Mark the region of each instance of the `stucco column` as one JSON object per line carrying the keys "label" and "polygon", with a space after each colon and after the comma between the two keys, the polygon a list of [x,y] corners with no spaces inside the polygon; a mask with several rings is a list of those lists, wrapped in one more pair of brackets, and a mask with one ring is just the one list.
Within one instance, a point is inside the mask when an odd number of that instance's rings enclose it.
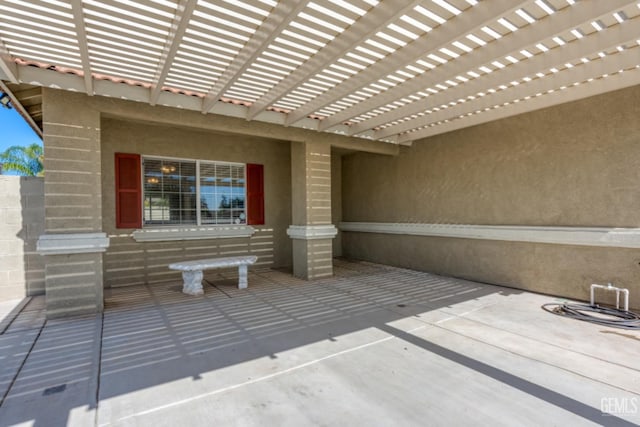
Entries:
{"label": "stucco column", "polygon": [[38,242],[38,252],[45,257],[45,288],[48,319],[71,315],[101,312],[103,308],[102,254],[108,245],[108,239],[102,229],[100,134],[100,113],[91,107],[90,97],[84,95],[44,88],[43,95],[45,174],[45,234],[41,235]]}
{"label": "stucco column", "polygon": [[292,198],[292,223],[287,232],[293,240],[293,267],[295,276],[308,280],[332,275],[332,240],[338,231],[331,222],[331,145],[319,143],[313,143],[291,142]]}

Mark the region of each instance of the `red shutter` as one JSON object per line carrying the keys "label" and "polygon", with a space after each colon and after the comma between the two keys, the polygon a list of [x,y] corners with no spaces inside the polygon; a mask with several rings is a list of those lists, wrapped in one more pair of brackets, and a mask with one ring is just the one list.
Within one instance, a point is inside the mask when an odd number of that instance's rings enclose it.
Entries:
{"label": "red shutter", "polygon": [[140,228],[142,224],[140,154],[115,153],[116,199],[116,228]]}
{"label": "red shutter", "polygon": [[263,165],[255,164],[246,164],[247,186],[247,223],[251,225],[261,225],[265,223],[264,202],[264,169]]}

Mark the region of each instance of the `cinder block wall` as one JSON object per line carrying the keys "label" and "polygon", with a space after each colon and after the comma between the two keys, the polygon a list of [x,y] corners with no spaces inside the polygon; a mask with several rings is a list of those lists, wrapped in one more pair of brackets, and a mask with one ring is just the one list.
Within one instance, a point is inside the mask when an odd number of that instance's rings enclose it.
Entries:
{"label": "cinder block wall", "polygon": [[[640,227],[640,85],[630,88],[441,135],[415,142],[412,147],[403,147],[399,156],[393,158],[361,153],[345,156],[343,160],[343,222],[358,222],[589,227]],[[631,289],[631,306],[640,308],[640,250],[608,247],[597,247],[350,232],[343,232],[343,250],[347,256],[546,293],[588,300],[590,284],[611,282]]]}
{"label": "cinder block wall", "polygon": [[36,251],[36,245],[38,238],[44,231],[44,179],[39,177],[23,177],[2,175],[0,179],[0,246],[0,301],[25,297],[44,293],[44,260]]}

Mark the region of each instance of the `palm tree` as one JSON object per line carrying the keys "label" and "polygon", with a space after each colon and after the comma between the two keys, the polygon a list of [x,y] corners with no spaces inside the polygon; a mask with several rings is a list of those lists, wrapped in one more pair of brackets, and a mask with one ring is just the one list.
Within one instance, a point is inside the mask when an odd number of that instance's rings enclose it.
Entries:
{"label": "palm tree", "polygon": [[43,147],[36,143],[26,146],[12,146],[0,154],[0,171],[14,171],[23,176],[41,176],[44,174],[43,159]]}

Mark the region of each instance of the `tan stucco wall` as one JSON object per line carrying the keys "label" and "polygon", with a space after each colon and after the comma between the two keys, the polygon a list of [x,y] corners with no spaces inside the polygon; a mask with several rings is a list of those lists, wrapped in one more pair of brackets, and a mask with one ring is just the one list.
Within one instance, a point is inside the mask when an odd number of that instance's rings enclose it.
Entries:
{"label": "tan stucco wall", "polygon": [[[93,107],[94,100],[84,95],[65,92],[44,88],[43,93],[43,131],[45,176],[44,181],[45,234],[99,233],[102,228],[100,153],[100,112]],[[51,318],[100,312],[103,307],[102,252],[83,253],[73,252],[44,256],[47,317]]]}
{"label": "tan stucco wall", "polygon": [[[331,179],[331,146],[323,143],[305,143],[295,141],[291,143],[292,195],[293,200],[292,211],[293,225],[306,227],[327,226],[332,224],[331,192],[332,188]],[[332,238],[325,238],[303,239],[293,238],[293,272],[294,276],[305,279],[311,279],[333,275]]]}
{"label": "tan stucco wall", "polygon": [[[105,286],[116,286],[164,280],[180,276],[166,268],[169,263],[190,258],[214,257],[232,253],[252,253],[259,256],[257,267],[279,267],[291,265],[291,242],[285,231],[291,223],[291,195],[289,142],[255,137],[250,137],[210,132],[188,128],[104,118],[102,122],[102,159],[103,229],[111,238],[110,247],[105,255]],[[126,234],[133,230],[115,228],[115,197],[114,152],[138,153],[144,155],[233,162],[263,164],[265,176],[265,226],[254,226],[258,231],[250,238],[217,239],[138,243]]]}
{"label": "tan stucco wall", "polygon": [[[287,227],[292,224],[291,143],[308,143],[328,152],[333,147],[397,156],[398,146],[270,123],[244,120],[238,109],[238,117],[222,116],[99,96],[93,96],[43,87],[45,170],[45,233],[54,235],[96,233],[105,232],[109,238],[109,249],[104,254],[98,249],[94,252],[79,254],[65,247],[71,239],[59,238],[64,252],[44,256],[48,316],[53,317],[99,311],[103,308],[103,287],[117,286],[177,279],[180,275],[166,267],[172,261],[230,254],[255,254],[260,257],[254,268],[290,266],[292,262],[293,243],[286,234]],[[147,243],[138,243],[131,238],[131,229],[115,229],[114,184],[114,151],[130,152],[151,155],[239,162],[253,162],[265,165],[265,192],[266,224],[250,238],[193,240]],[[88,238],[97,245],[103,244],[101,238],[92,235]],[[324,250],[330,263],[331,242]],[[315,244],[307,247],[319,252]]]}
{"label": "tan stucco wall", "polygon": [[[353,221],[509,225],[634,227],[640,225],[640,85],[631,88],[430,138],[402,148],[398,158],[361,153],[343,157],[343,221]],[[632,305],[640,307],[640,250],[601,248],[472,240],[398,236],[345,232],[343,238],[345,255],[538,291],[581,298],[588,298],[588,285],[592,282],[614,282],[632,289]]]}
{"label": "tan stucco wall", "polygon": [[[342,220],[342,155],[334,151],[331,156],[331,223],[337,226]],[[332,251],[334,257],[338,257],[342,256],[342,234],[339,229],[333,241]]]}

